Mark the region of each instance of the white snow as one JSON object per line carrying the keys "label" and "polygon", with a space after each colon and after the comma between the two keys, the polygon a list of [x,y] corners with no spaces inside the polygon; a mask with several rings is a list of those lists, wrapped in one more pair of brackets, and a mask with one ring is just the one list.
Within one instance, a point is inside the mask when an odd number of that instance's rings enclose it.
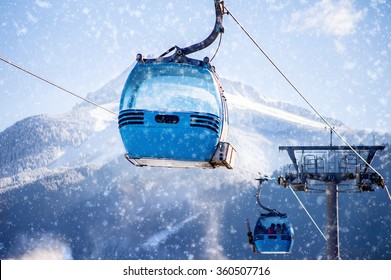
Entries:
{"label": "white snow", "polygon": [[[95,119],[94,131],[97,132],[105,130],[108,126],[112,124],[113,120],[115,123],[117,120],[117,116],[109,112],[97,107],[97,108],[91,110],[90,112],[91,118],[92,116],[94,120]],[[114,103],[108,103],[110,104],[105,104],[104,108],[113,112],[115,112],[118,108],[118,104]]]}
{"label": "white snow", "polygon": [[187,218],[183,221],[178,224],[168,227],[166,229],[159,231],[147,239],[143,245],[141,246],[146,247],[151,247],[155,248],[162,244],[166,241],[169,236],[174,234],[181,230],[185,225],[195,219],[200,215],[198,213],[197,215],[193,215]]}
{"label": "white snow", "polygon": [[289,122],[318,129],[323,129],[326,125],[322,122],[315,121],[315,120],[296,115],[278,108],[255,102],[245,98],[241,96],[236,95],[226,94],[228,103],[242,109],[252,110],[253,111],[266,115]]}

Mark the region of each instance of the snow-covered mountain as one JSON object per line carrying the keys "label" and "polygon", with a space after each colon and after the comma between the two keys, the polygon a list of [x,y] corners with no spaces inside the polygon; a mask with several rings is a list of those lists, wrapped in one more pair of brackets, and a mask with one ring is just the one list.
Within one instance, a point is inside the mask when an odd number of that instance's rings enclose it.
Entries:
{"label": "snow-covered mountain", "polygon": [[[272,183],[268,184],[263,193],[266,204],[287,213],[296,230],[295,242],[292,254],[285,256],[253,255],[248,245],[244,222],[247,217],[254,223],[258,213],[254,198],[257,172],[270,174],[290,162],[288,156],[278,152],[278,145],[328,145],[329,133],[317,116],[308,110],[263,96],[258,91],[241,83],[222,79],[228,102],[230,117],[229,141],[238,151],[235,170],[220,168],[214,170],[135,167],[126,161],[123,155],[124,151],[118,130],[116,116],[86,103],[81,103],[68,113],[55,116],[42,115],[30,117],[20,121],[0,133],[0,258],[122,259],[326,259],[326,243],[290,191]],[[384,189],[369,193],[340,194],[341,258],[346,259],[391,259],[391,206]],[[89,94],[87,98],[115,112],[123,85],[130,70],[128,70],[98,91]],[[336,120],[330,120],[351,144],[359,144],[390,143],[391,135],[362,131],[351,131]],[[299,194],[299,196],[321,228],[325,231],[325,194]],[[390,179],[391,159],[389,147],[374,162],[387,181]]]}

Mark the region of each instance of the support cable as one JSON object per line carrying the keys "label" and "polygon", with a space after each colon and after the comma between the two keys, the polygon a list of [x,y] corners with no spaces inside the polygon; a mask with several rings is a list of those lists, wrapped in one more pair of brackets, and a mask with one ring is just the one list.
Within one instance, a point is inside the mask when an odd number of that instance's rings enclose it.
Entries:
{"label": "support cable", "polygon": [[252,174],[256,176],[260,176],[258,175],[260,174],[249,170],[236,165],[233,167],[236,169],[238,169],[248,173]]}
{"label": "support cable", "polygon": [[301,206],[307,214],[320,233],[327,242],[327,239],[323,232],[322,232],[320,228],[310,214],[306,208],[297,195],[293,190],[291,186],[289,186],[289,188],[292,192],[300,204]]}
{"label": "support cable", "polygon": [[391,195],[389,190],[386,184],[385,187],[385,188],[389,198],[391,201]]}
{"label": "support cable", "polygon": [[65,88],[50,81],[16,64],[12,62],[1,57],[0,56],[0,60],[24,72],[44,82],[61,90],[93,105],[103,110],[116,116],[118,116],[118,114],[104,107],[77,94],[69,90],[65,89]]}
{"label": "support cable", "polygon": [[[378,175],[383,178],[381,174],[370,164],[351,146],[334,128],[319,112],[308,100],[290,80],[276,64],[267,54],[243,26],[236,18],[227,7],[228,6],[224,5],[225,10],[226,10],[228,15],[230,15],[233,19],[248,37],[262,53],[267,59],[282,76],[289,84],[293,88],[295,92],[299,94],[300,96],[310,107],[322,120],[349,148],[368,166]],[[391,197],[387,187],[385,185],[390,201]]]}
{"label": "support cable", "polygon": [[224,33],[220,33],[220,36],[217,48],[214,54],[210,60],[211,63],[217,54],[220,48],[222,40],[222,34]]}

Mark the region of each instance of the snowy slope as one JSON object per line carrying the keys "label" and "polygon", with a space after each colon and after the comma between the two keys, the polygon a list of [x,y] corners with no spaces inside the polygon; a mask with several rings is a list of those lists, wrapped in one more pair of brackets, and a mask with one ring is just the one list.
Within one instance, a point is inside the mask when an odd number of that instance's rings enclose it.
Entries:
{"label": "snowy slope", "polygon": [[[243,222],[245,218],[255,219],[257,212],[254,199],[257,172],[270,174],[290,161],[287,156],[278,152],[278,145],[328,145],[329,134],[317,117],[307,110],[267,98],[252,88],[240,83],[223,80],[230,113],[230,129],[229,140],[239,152],[235,170],[219,168],[215,170],[189,169],[140,168],[132,166],[123,157],[124,151],[118,131],[116,117],[102,110],[83,103],[66,114],[55,116],[36,116],[22,120],[0,133],[0,200],[1,206],[0,258],[151,259],[247,259],[256,258],[305,259],[325,258],[325,243],[290,192],[272,183],[264,192],[266,202],[289,214],[297,232],[294,251],[290,256],[267,256],[253,255],[248,246]],[[341,250],[342,258],[355,259],[391,259],[390,205],[383,189],[374,193],[348,195],[341,197],[341,240],[345,250]],[[116,112],[121,89],[130,69],[95,93],[89,93],[88,98]],[[324,230],[324,194],[300,195]],[[371,145],[375,134],[362,131],[351,131],[339,122],[334,122],[349,140]],[[391,169],[389,149],[375,162],[388,177]],[[370,234],[370,226],[378,222],[386,230],[375,237]],[[380,143],[390,143],[390,134],[376,135],[375,139]]]}

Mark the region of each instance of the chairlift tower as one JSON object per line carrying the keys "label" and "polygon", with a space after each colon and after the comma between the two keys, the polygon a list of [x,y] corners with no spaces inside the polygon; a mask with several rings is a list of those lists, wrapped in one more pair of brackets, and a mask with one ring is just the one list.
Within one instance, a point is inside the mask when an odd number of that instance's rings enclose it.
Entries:
{"label": "chairlift tower", "polygon": [[[291,186],[297,191],[311,191],[311,185],[319,184],[320,181],[322,187],[319,191],[324,191],[326,196],[326,217],[327,259],[334,260],[340,259],[338,212],[338,193],[344,191],[350,191],[361,192],[374,190],[373,185],[385,188],[385,182],[381,175],[372,171],[369,166],[375,155],[378,150],[384,150],[385,146],[333,146],[331,141],[329,146],[280,146],[279,151],[286,150],[292,162],[287,172],[278,178],[278,183],[285,187]],[[339,190],[340,183],[350,181],[352,182],[348,186],[355,185],[354,189],[349,189],[345,190],[343,185]]]}

